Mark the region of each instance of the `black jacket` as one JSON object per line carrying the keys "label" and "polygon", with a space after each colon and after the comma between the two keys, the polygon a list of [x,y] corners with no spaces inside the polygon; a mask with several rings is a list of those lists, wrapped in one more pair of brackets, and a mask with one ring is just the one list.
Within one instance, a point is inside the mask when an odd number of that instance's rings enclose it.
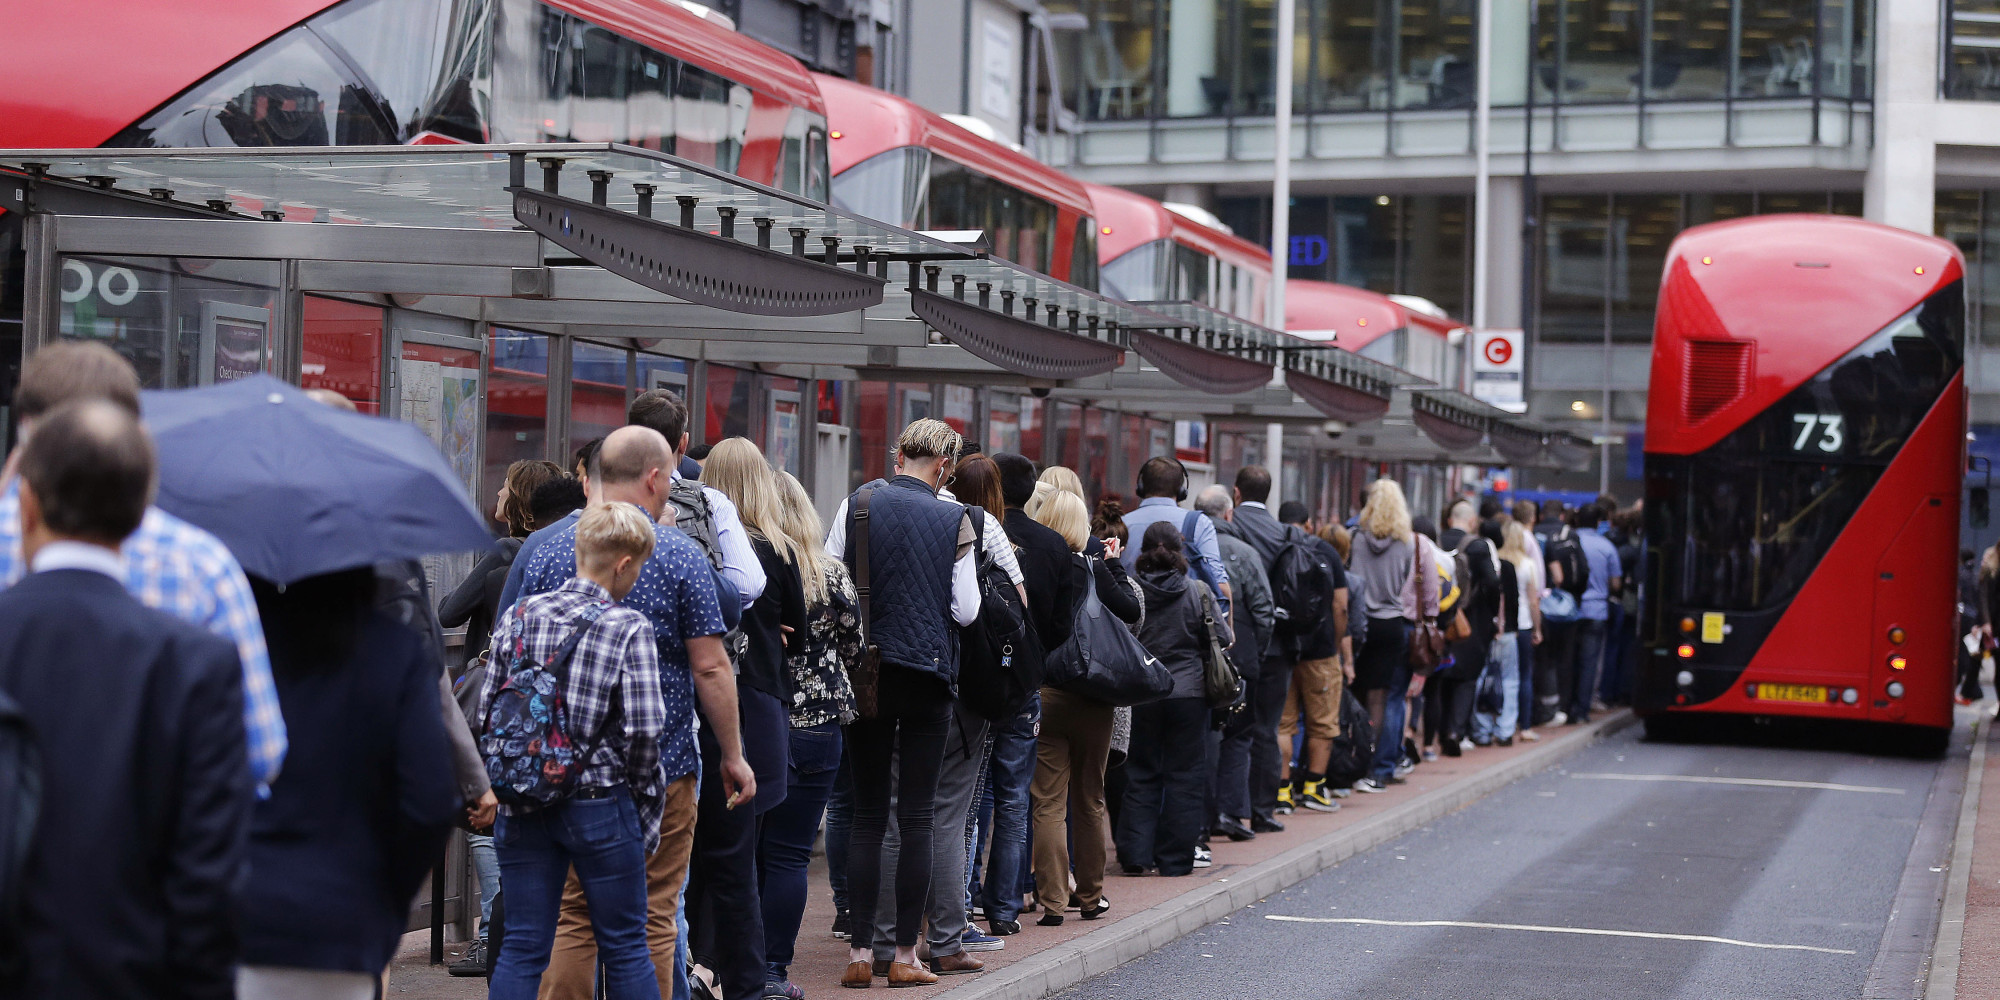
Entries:
{"label": "black jacket", "polygon": [[408,904],[432,866],[461,805],[440,714],[436,669],[420,637],[379,611],[366,618],[346,661],[333,668],[311,671],[292,670],[274,645],[274,677],[290,740],[285,764],[267,799],[256,805],[251,835],[250,872],[243,910],[245,963],[374,973],[387,965],[407,924]]}
{"label": "black jacket", "polygon": [[[1137,576],[1145,596],[1145,620],[1138,633],[1142,645],[1166,666],[1175,681],[1169,698],[1204,697],[1207,634],[1204,613],[1206,584],[1190,579],[1184,572],[1142,573]],[[1227,648],[1234,636],[1225,617],[1214,621],[1218,640]]]}
{"label": "black jacket", "polygon": [[0,596],[0,687],[21,704],[40,739],[43,805],[23,884],[26,983],[0,984],[0,997],[61,997],[65,1000],[232,997],[239,950],[237,906],[245,865],[245,835],[255,794],[246,758],[241,666],[232,643],[139,604],[117,580],[86,570],[55,570],[30,575]]}
{"label": "black jacket", "polygon": [[455,657],[460,671],[488,647],[508,571],[522,545],[522,539],[509,537],[499,540],[452,592],[439,605],[437,613],[442,628],[454,628],[464,625],[467,629],[460,656]]}
{"label": "black jacket", "polygon": [[[1003,522],[1005,532],[1016,548],[1033,625],[1044,650],[1054,650],[1066,642],[1073,627],[1076,609],[1082,598],[1082,577],[1072,573],[1073,554],[1060,534],[1029,517],[1022,509],[1009,507]],[[1100,601],[1106,595],[1100,581]]]}

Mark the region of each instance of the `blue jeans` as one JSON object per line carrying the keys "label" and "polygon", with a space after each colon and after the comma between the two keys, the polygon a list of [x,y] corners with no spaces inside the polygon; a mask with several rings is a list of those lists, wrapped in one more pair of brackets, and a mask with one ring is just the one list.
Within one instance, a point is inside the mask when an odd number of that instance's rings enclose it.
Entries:
{"label": "blue jeans", "polygon": [[646,857],[638,813],[628,793],[620,787],[610,797],[568,800],[534,813],[516,816],[502,815],[496,823],[495,848],[508,896],[508,932],[492,968],[488,995],[495,1000],[534,1000],[550,956],[564,883],[573,865],[586,899],[602,966],[606,996],[615,1000],[659,1000],[657,981],[647,942]]}
{"label": "blue jeans", "polygon": [[847,871],[853,816],[852,779],[843,754],[835,774],[826,808],[825,829],[825,849],[830,887],[837,913],[846,913],[849,909],[847,886]]}
{"label": "blue jeans", "polygon": [[1569,720],[1578,723],[1587,722],[1597,687],[1598,674],[1606,648],[1607,621],[1602,619],[1581,619],[1576,624],[1576,663],[1572,690],[1564,693],[1568,704],[1567,711]]}
{"label": "blue jeans", "polygon": [[771,981],[786,981],[808,898],[807,868],[841,755],[841,730],[837,723],[829,722],[813,727],[791,730],[787,793],[784,801],[761,818],[757,853],[760,881],[760,901],[764,916],[766,960]]}
{"label": "blue jeans", "polygon": [[470,834],[468,838],[468,848],[479,883],[480,899],[480,942],[489,942],[493,902],[499,891],[500,884],[498,863],[495,852],[493,836]]}
{"label": "blue jeans", "polygon": [[1015,718],[995,725],[989,779],[993,803],[990,854],[982,891],[988,921],[1019,919],[1029,847],[1029,788],[1036,768],[1040,703],[1038,691]]}
{"label": "blue jeans", "polygon": [[1474,712],[1471,738],[1477,743],[1486,743],[1495,738],[1507,739],[1515,735],[1519,710],[1519,645],[1514,634],[1498,635],[1492,642],[1486,664],[1478,684],[1481,690],[1492,684],[1500,689],[1501,702],[1498,712],[1487,711],[1483,706]]}
{"label": "blue jeans", "polygon": [[1519,679],[1517,731],[1531,728],[1536,704],[1534,678],[1536,671],[1537,648],[1534,644],[1532,630],[1516,631]]}

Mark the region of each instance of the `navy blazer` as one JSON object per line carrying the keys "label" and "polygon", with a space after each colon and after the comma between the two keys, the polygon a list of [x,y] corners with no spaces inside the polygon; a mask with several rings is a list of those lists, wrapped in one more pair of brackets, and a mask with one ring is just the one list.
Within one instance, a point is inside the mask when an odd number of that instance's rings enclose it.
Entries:
{"label": "navy blazer", "polygon": [[461,806],[442,723],[437,678],[438,667],[420,636],[377,610],[364,621],[352,652],[340,667],[314,672],[288,670],[274,647],[274,676],[290,742],[284,769],[254,813],[250,850],[250,877],[244,904],[244,962],[250,964],[378,973],[394,956],[412,898],[437,859]]}
{"label": "navy blazer", "polygon": [[233,967],[238,957],[236,906],[245,862],[245,835],[254,795],[246,754],[240,660],[232,643],[142,605],[116,580],[87,570],[65,569],[32,574],[0,596],[0,686],[21,703],[41,743],[43,803],[24,887],[25,980],[0,985],[0,996],[87,998],[225,998],[234,996]]}

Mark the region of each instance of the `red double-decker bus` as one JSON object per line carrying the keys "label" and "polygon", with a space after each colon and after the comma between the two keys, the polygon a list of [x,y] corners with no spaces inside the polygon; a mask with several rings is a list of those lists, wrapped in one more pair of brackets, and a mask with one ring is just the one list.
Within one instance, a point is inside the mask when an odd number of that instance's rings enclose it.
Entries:
{"label": "red double-decker bus", "polygon": [[1785,215],[1718,223],[1686,230],[1672,246],[1659,296],[1645,447],[1645,556],[1637,708],[1658,734],[1682,734],[1704,713],[1846,720],[1900,727],[1915,747],[1941,751],[1951,730],[1958,622],[1955,576],[1967,414],[1962,371],[1965,313],[1962,256],[1946,241],[1857,220],[1831,216]]}
{"label": "red double-decker bus", "polygon": [[837,208],[915,230],[982,230],[991,242],[991,255],[1094,291],[1098,286],[1097,232],[1090,198],[1079,181],[1016,150],[974,132],[911,101],[853,81],[820,74],[816,77],[830,120],[831,203]]}
{"label": "red double-decker bus", "polygon": [[737,33],[697,6],[662,0],[216,0],[200,5],[77,0],[49,8],[33,25],[34,43],[16,46],[0,64],[0,148],[361,146],[415,143],[618,142],[659,150],[822,201],[827,196],[825,109],[812,76],[793,58]]}
{"label": "red double-decker bus", "polygon": [[1201,210],[1167,204],[1121,188],[1085,182],[1098,226],[1100,290],[1108,295],[1133,301],[1196,301],[1256,323],[1264,323],[1273,268],[1268,250],[1218,227],[1221,223],[1194,218]]}

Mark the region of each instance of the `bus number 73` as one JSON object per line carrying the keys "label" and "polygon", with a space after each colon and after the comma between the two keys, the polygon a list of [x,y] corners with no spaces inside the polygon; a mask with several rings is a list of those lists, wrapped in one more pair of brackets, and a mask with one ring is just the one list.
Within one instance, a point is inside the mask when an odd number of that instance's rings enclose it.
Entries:
{"label": "bus number 73", "polygon": [[[1793,444],[1793,451],[1806,451],[1810,445],[1825,453],[1836,453],[1844,446],[1843,417],[1838,415],[1810,414],[1794,414],[1793,421],[1799,430]],[[1816,430],[1819,435],[1815,441]]]}

